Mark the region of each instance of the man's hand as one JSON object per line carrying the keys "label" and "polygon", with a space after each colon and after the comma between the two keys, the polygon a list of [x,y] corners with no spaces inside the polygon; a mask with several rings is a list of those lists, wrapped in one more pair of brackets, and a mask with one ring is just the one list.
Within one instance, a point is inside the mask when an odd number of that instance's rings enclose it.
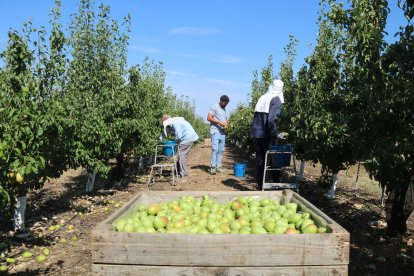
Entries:
{"label": "man's hand", "polygon": [[284,132],[282,132],[278,134],[278,138],[281,139],[286,139],[288,137],[288,133]]}

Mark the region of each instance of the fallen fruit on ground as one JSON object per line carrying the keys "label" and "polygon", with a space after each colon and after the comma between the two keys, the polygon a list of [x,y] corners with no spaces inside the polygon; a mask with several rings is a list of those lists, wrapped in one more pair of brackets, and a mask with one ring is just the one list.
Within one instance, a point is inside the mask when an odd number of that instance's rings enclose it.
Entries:
{"label": "fallen fruit on ground", "polygon": [[47,258],[45,255],[39,255],[37,256],[36,257],[36,261],[41,262],[45,261]]}
{"label": "fallen fruit on ground", "polygon": [[6,262],[10,264],[14,264],[16,261],[16,259],[14,258],[6,258]]}
{"label": "fallen fruit on ground", "polygon": [[42,252],[45,256],[49,256],[50,254],[50,252],[48,248],[44,248],[42,251]]}
{"label": "fallen fruit on ground", "polygon": [[22,255],[22,257],[27,258],[29,258],[33,256],[33,253],[28,251],[25,251]]}

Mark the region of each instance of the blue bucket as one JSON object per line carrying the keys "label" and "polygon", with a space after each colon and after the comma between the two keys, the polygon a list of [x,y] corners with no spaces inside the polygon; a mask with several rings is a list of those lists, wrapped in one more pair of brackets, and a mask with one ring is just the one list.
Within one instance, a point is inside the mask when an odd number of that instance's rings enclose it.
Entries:
{"label": "blue bucket", "polygon": [[165,141],[162,143],[164,146],[164,155],[167,156],[171,156],[176,153],[177,149],[177,145],[176,141]]}
{"label": "blue bucket", "polygon": [[277,167],[281,167],[290,166],[291,159],[292,145],[288,144],[283,144],[285,145],[272,145],[270,146],[270,150],[276,150],[278,154],[274,154],[270,157],[272,157],[272,166]]}
{"label": "blue bucket", "polygon": [[235,163],[233,168],[234,170],[234,176],[239,177],[243,177],[245,176],[246,164],[244,163]]}

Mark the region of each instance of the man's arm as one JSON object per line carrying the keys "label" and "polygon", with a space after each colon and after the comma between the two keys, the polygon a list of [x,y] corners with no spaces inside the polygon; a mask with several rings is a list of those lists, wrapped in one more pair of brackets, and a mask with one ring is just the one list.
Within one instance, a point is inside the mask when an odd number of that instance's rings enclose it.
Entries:
{"label": "man's arm", "polygon": [[223,127],[227,126],[227,120],[223,122],[220,121],[214,118],[214,114],[210,113],[209,113],[207,117],[207,119],[208,121],[219,125]]}

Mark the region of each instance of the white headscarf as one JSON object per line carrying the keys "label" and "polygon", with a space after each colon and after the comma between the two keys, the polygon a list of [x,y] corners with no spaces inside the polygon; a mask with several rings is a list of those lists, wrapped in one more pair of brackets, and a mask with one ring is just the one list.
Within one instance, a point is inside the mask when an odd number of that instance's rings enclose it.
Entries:
{"label": "white headscarf", "polygon": [[271,100],[276,96],[280,99],[281,103],[284,103],[283,89],[284,83],[280,80],[274,80],[273,84],[269,85],[269,87],[267,93],[266,93],[260,97],[255,107],[255,112],[269,113],[269,108]]}
{"label": "white headscarf", "polygon": [[169,117],[167,118],[163,121],[163,125],[164,131],[165,136],[167,136],[167,128],[168,126],[172,126],[174,120],[176,120],[185,119],[182,117],[172,117],[174,118]]}
{"label": "white headscarf", "polygon": [[274,80],[273,84],[270,85],[268,91],[268,93],[276,94],[280,99],[281,103],[284,103],[284,98],[283,91],[284,83],[280,80]]}
{"label": "white headscarf", "polygon": [[173,120],[171,119],[173,118],[167,118],[167,119],[163,121],[163,125],[164,131],[165,136],[167,136],[167,127],[172,125]]}

